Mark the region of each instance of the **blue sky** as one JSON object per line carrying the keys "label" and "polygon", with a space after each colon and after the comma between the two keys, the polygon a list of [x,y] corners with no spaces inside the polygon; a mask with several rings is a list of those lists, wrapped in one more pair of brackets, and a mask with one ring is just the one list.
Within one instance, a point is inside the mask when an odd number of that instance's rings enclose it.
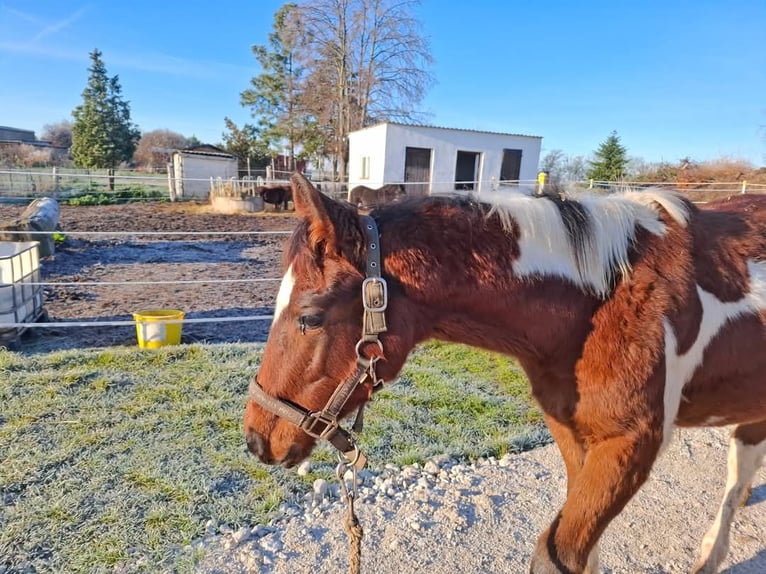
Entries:
{"label": "blue sky", "polygon": [[[615,129],[631,155],[650,161],[675,161],[686,155],[702,161],[723,156],[746,159],[758,165],[766,165],[766,4],[765,0],[525,1],[501,0],[424,0],[418,12],[436,60],[432,71],[437,81],[421,105],[434,125],[538,135],[543,136],[543,151],[558,149],[572,155],[588,155]],[[253,44],[264,44],[281,1],[265,0],[201,2],[134,0],[130,2],[59,0],[0,0],[0,124],[41,131],[43,125],[69,118],[86,84],[89,50],[100,48],[110,76],[118,74],[135,123],[144,131],[165,128],[212,143],[220,141],[227,114],[240,124],[250,120],[249,111],[239,106],[239,94],[259,70],[249,48]]]}

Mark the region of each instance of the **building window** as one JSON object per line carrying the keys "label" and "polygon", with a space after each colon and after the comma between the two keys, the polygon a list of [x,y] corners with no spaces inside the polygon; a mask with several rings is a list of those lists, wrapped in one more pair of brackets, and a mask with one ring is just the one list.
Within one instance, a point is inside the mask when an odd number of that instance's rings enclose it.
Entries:
{"label": "building window", "polygon": [[362,162],[361,169],[361,179],[365,179],[365,180],[370,178],[370,156],[366,156],[361,158]]}

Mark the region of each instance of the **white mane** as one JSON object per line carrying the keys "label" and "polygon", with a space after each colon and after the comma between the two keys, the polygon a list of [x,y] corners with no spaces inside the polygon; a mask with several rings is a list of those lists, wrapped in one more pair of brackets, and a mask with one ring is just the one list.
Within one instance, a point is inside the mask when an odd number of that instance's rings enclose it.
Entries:
{"label": "white mane", "polygon": [[577,202],[588,223],[579,222],[582,234],[575,239],[569,230],[578,222],[570,221],[568,227],[561,210],[554,201],[519,193],[495,192],[478,194],[477,199],[492,206],[489,214],[497,213],[508,230],[518,225],[520,256],[513,264],[513,272],[519,276],[543,275],[556,276],[571,280],[575,284],[602,297],[607,296],[613,275],[624,276],[630,272],[628,253],[635,236],[636,227],[640,226],[659,237],[665,233],[666,227],[659,215],[660,206],[672,219],[685,226],[689,215],[686,205],[677,195],[660,190],[642,191],[630,191],[606,196],[583,193],[567,196],[566,201]]}

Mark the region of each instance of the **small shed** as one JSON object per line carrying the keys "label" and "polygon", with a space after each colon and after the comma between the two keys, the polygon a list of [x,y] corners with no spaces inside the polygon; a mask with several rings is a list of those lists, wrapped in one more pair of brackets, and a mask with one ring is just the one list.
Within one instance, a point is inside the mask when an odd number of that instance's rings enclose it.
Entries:
{"label": "small shed", "polygon": [[404,183],[408,195],[423,195],[464,190],[485,191],[500,182],[534,181],[537,176],[542,137],[536,136],[388,122],[384,122],[349,133],[349,189],[362,185],[375,188],[392,183]]}
{"label": "small shed", "polygon": [[191,199],[208,199],[210,192],[211,180],[226,180],[238,177],[238,157],[212,145],[200,145],[173,152],[172,157],[172,175],[169,179],[171,197]]}

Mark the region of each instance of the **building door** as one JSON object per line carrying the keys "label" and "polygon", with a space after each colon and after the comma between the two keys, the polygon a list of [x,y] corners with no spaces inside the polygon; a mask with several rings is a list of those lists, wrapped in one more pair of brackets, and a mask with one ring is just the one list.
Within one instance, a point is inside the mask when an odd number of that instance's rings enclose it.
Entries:
{"label": "building door", "polygon": [[472,190],[476,189],[477,176],[479,169],[480,153],[476,152],[458,151],[457,154],[455,176],[455,190]]}
{"label": "building door", "polygon": [[500,182],[509,181],[517,182],[520,178],[520,173],[522,154],[522,150],[518,149],[504,149],[501,167],[500,178]]}
{"label": "building door", "polygon": [[413,196],[419,196],[428,195],[431,178],[431,149],[427,148],[406,147],[405,152],[405,170],[404,177],[405,187],[408,195]]}

